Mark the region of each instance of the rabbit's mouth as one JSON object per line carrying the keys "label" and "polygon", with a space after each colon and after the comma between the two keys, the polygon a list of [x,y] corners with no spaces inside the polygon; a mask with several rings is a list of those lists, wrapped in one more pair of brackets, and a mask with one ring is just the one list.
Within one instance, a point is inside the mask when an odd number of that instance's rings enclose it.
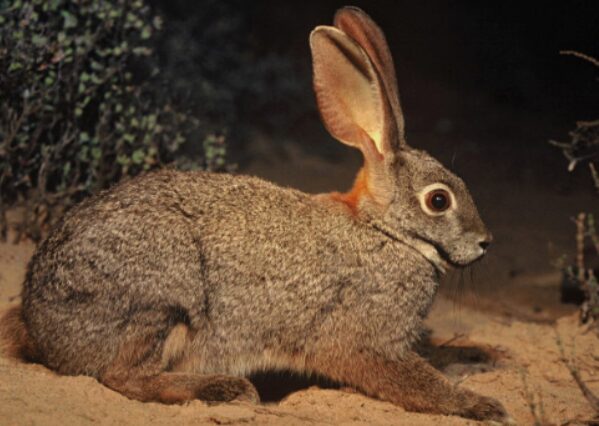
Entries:
{"label": "rabbit's mouth", "polygon": [[479,256],[471,261],[465,262],[459,262],[452,259],[449,253],[439,244],[425,237],[416,234],[412,234],[412,237],[419,242],[416,247],[421,254],[440,272],[444,274],[449,267],[459,269],[464,268],[480,259],[483,255]]}
{"label": "rabbit's mouth", "polygon": [[434,260],[424,254],[427,258],[436,268],[442,272],[446,272],[447,267],[452,267],[458,269],[462,269],[480,260],[484,256],[484,252],[478,256],[471,260],[463,262],[459,262],[452,259],[450,255],[441,245],[437,243],[417,235],[414,237],[432,247],[435,251],[439,259],[443,260],[443,264],[441,269]]}

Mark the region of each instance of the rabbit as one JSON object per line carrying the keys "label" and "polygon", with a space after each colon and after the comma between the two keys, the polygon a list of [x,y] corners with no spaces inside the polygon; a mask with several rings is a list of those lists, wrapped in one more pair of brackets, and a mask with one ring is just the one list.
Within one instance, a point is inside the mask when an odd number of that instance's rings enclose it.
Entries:
{"label": "rabbit", "polygon": [[255,371],[283,368],[305,373],[317,373],[410,411],[462,416],[471,419],[504,421],[509,417],[500,402],[453,385],[411,349],[421,334],[423,323],[446,268],[466,266],[484,256],[492,237],[482,221],[465,183],[426,153],[409,147],[406,140],[393,63],[384,35],[368,15],[356,7],[344,7],[335,14],[334,26],[317,26],[310,35],[316,100],[325,126],[334,138],[361,151],[365,160],[349,192],[312,195],[247,176],[164,169],[130,179],[89,198],[69,210],[39,246],[28,265],[20,304],[5,315],[3,333],[11,354],[39,362],[64,375],[89,375],[132,400],[180,403],[191,400],[260,402],[257,391],[246,377]]}

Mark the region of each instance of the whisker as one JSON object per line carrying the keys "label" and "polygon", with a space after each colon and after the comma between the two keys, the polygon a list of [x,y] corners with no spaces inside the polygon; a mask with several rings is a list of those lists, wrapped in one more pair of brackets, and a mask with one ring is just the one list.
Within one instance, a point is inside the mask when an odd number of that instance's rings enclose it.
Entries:
{"label": "whisker", "polygon": [[473,266],[470,271],[470,287],[469,292],[473,300],[473,304],[475,308],[479,308],[480,306],[480,301],[478,297],[478,293],[476,284],[475,279],[475,275],[476,271],[475,268],[479,265],[473,265]]}
{"label": "whisker", "polygon": [[456,304],[457,308],[456,319],[456,325],[461,324],[461,309],[463,305],[463,297],[464,291],[463,293],[464,283],[464,269],[460,269],[457,281],[456,292]]}
{"label": "whisker", "polygon": [[452,287],[453,285],[452,292],[452,315],[455,326],[459,321],[460,307],[459,288],[459,280],[458,275],[456,270],[452,270]]}

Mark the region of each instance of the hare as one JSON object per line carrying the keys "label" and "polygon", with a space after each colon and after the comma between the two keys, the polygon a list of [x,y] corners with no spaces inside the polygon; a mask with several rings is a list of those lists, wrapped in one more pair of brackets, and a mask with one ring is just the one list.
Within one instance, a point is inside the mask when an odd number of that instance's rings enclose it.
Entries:
{"label": "hare", "polygon": [[22,293],[22,305],[9,311],[4,320],[4,337],[12,340],[12,354],[38,361],[64,375],[91,375],[110,388],[136,400],[179,403],[193,399],[221,401],[260,399],[254,387],[244,376],[261,369],[279,368],[319,373],[370,396],[392,402],[407,410],[503,421],[508,415],[498,401],[453,385],[410,349],[421,333],[421,327],[446,267],[464,267],[483,256],[492,237],[483,223],[464,183],[430,156],[407,145],[392,59],[382,31],[362,10],[347,6],[336,13],[334,26],[318,26],[310,35],[316,98],[325,125],[334,138],[361,151],[365,161],[350,192],[311,195],[251,177],[165,169],[126,181],[71,208],[38,248],[29,265]]}

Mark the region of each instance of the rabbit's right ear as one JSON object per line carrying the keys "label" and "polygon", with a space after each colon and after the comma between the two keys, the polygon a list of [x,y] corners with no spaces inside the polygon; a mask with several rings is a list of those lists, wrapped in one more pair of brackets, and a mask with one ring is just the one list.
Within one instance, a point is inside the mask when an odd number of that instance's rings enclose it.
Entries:
{"label": "rabbit's right ear", "polygon": [[314,87],[319,108],[325,125],[332,136],[345,144],[359,148],[363,153],[368,164],[393,156],[399,142],[398,127],[384,86],[373,64],[365,51],[351,38],[338,28],[327,26],[319,26],[310,34],[310,43],[313,59]]}

